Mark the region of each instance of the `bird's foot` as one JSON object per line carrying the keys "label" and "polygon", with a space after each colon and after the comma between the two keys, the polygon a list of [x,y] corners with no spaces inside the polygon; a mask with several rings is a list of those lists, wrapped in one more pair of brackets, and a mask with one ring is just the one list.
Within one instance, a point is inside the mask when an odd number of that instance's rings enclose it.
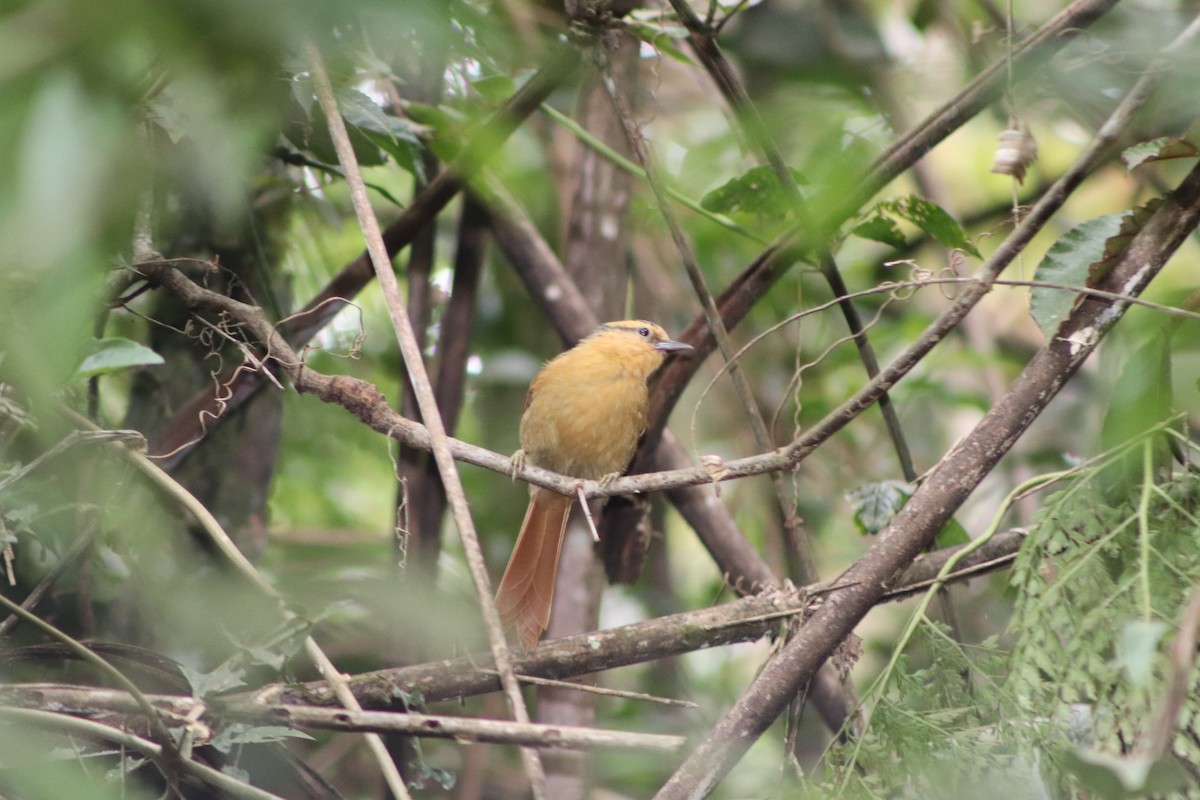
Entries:
{"label": "bird's foot", "polygon": [[511,456],[511,464],[510,475],[513,481],[515,481],[519,472],[524,468],[526,457],[523,449],[519,449]]}
{"label": "bird's foot", "polygon": [[598,480],[598,482],[601,487],[606,487],[616,479],[621,476],[621,472],[611,472],[601,476]]}

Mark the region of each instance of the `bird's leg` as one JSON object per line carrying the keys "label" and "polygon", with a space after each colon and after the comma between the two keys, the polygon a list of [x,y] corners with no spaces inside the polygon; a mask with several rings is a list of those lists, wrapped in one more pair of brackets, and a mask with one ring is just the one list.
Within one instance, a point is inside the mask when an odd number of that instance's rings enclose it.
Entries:
{"label": "bird's leg", "polygon": [[515,481],[519,472],[524,468],[526,457],[523,449],[519,449],[511,456],[511,466],[510,475],[513,481]]}
{"label": "bird's leg", "polygon": [[575,484],[575,493],[578,498],[593,538],[594,543],[600,543],[600,538],[589,507],[588,499],[585,492],[585,486],[584,481],[580,481]]}
{"label": "bird's leg", "polygon": [[611,472],[601,476],[598,480],[598,482],[601,487],[606,487],[617,478],[621,476],[621,472]]}

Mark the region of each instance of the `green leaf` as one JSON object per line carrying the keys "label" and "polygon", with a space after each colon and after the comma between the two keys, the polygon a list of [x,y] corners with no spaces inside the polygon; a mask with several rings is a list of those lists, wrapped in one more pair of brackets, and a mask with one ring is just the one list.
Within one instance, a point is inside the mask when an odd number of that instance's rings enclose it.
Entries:
{"label": "green leaf", "polygon": [[[701,201],[701,207],[710,212],[725,214],[738,213],[759,216],[767,219],[782,220],[791,213],[792,205],[786,196],[772,168],[768,166],[759,166],[707,193]],[[806,182],[802,174],[791,168],[790,173],[799,185]]]}
{"label": "green leaf", "polygon": [[[1085,287],[1091,266],[1103,258],[1107,240],[1119,233],[1124,213],[1103,216],[1084,222],[1068,231],[1050,247],[1034,274],[1035,281],[1072,287]],[[1035,286],[1031,293],[1031,313],[1045,335],[1050,338],[1075,303],[1076,293],[1061,289]]]}
{"label": "green leaf", "polygon": [[967,237],[966,232],[950,214],[933,202],[914,196],[881,202],[876,208],[877,213],[889,213],[913,223],[945,247],[962,250],[977,258],[981,257],[980,253]]}
{"label": "green leaf", "polygon": [[1116,382],[1102,423],[1100,436],[1102,449],[1108,449],[1134,438],[1168,418],[1171,413],[1171,396],[1172,374],[1168,334],[1160,332],[1142,345],[1129,356]]}
{"label": "green leaf", "polygon": [[959,546],[967,544],[971,541],[967,530],[952,517],[941,529],[937,534],[935,538],[936,546],[940,548]]}
{"label": "green leaf", "polygon": [[1193,158],[1200,157],[1200,148],[1186,137],[1168,136],[1140,143],[1132,146],[1123,151],[1121,157],[1126,166],[1127,171],[1131,171],[1144,163],[1181,158]]}
{"label": "green leaf", "polygon": [[911,496],[913,491],[913,485],[899,481],[884,481],[859,487],[847,493],[846,498],[854,512],[854,521],[860,532],[865,535],[874,535],[880,532]]}
{"label": "green leaf", "polygon": [[472,82],[471,86],[487,101],[494,104],[499,104],[505,101],[514,93],[516,85],[512,78],[506,75],[497,74],[482,77]]}
{"label": "green leaf", "polygon": [[405,120],[389,114],[368,96],[355,90],[343,89],[337,93],[338,106],[346,123],[378,148],[392,156],[400,167],[423,180],[424,174],[421,160],[422,150],[421,140],[410,124]]}
{"label": "green leaf", "polygon": [[1162,622],[1137,620],[1126,623],[1122,627],[1116,643],[1117,660],[1133,685],[1140,687],[1148,686],[1152,677],[1154,661],[1158,653],[1159,642],[1170,626]]}
{"label": "green leaf", "polygon": [[883,243],[897,249],[907,247],[907,240],[893,219],[880,215],[876,215],[858,224],[850,233],[862,238]]}
{"label": "green leaf", "polygon": [[1089,270],[1087,285],[1094,286],[1101,282],[1117,259],[1125,250],[1133,239],[1142,229],[1162,204],[1162,198],[1154,198],[1143,205],[1134,207],[1123,215],[1118,232],[1106,241],[1103,255]]}
{"label": "green leaf", "polygon": [[678,39],[686,38],[687,32],[682,26],[672,26],[670,31],[654,26],[631,21],[627,28],[637,37],[658,51],[667,55],[678,62],[691,66],[695,63],[689,55],[675,46],[674,42]]}
{"label": "green leaf", "polygon": [[84,379],[133,367],[141,366],[160,365],[165,363],[163,358],[151,349],[131,340],[123,338],[94,339],[89,352],[74,374],[75,379]]}

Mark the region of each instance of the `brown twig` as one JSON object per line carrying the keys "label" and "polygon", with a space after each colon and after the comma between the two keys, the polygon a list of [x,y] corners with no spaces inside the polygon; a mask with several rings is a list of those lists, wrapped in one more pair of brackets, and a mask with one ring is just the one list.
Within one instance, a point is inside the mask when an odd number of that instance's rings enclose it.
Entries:
{"label": "brown twig", "polygon": [[[816,669],[877,601],[893,575],[933,537],[1081,365],[1128,306],[1088,299],[1078,304],[1049,343],[1035,355],[998,404],[994,406],[972,432],[944,457],[877,539],[873,547],[842,576],[846,589],[832,594],[789,643],[762,669],[755,681],[655,796],[661,800],[706,796],[814,674]],[[1200,221],[1200,166],[1190,174],[1129,245],[1105,279],[1104,288],[1134,295],[1139,294]]]}
{"label": "brown twig", "polygon": [[[655,660],[697,650],[759,639],[778,630],[781,619],[805,612],[813,599],[827,603],[831,592],[840,591],[830,581],[787,591],[779,589],[752,595],[718,606],[666,616],[624,626],[544,641],[534,650],[517,656],[513,667],[522,675],[562,679]],[[363,674],[351,679],[354,692],[368,708],[395,708],[395,689],[419,690],[429,703],[496,691],[501,687],[491,668],[481,667],[478,657],[466,657]],[[1018,532],[999,534],[986,547],[966,558],[951,580],[963,580],[1010,564],[1024,537]],[[958,548],[951,548],[919,557],[891,586],[884,600],[900,599],[923,590]],[[333,699],[322,681],[300,685],[267,687],[254,694],[261,703],[329,704]]]}
{"label": "brown twig", "polygon": [[[370,201],[345,124],[338,110],[333,88],[316,47],[309,43],[306,55],[313,74],[313,81],[341,164],[345,172],[355,210],[366,241],[370,260],[383,293],[417,403],[430,437],[434,457],[464,549],[491,646],[491,652],[515,718],[519,723],[529,723],[530,719],[512,665],[499,616],[493,600],[485,562],[443,423],[418,344],[391,266],[390,257]],[[545,793],[545,775],[537,752],[523,747],[521,754],[536,800],[541,800]],[[382,755],[387,756],[381,740],[377,737],[368,739]],[[402,779],[398,790],[389,779],[389,786],[399,797],[405,794]]]}
{"label": "brown twig", "polygon": [[[230,703],[170,695],[146,695],[155,711],[179,718],[191,717],[199,711],[208,717],[209,726],[234,721],[287,726],[291,728],[361,733],[401,733],[421,737],[497,743],[555,749],[644,749],[668,752],[678,750],[685,742],[684,737],[558,725],[524,724],[500,720],[416,713],[400,713],[384,711],[352,711],[305,705],[259,705],[241,702]],[[49,684],[4,686],[0,693],[11,706],[52,704],[63,713],[86,716],[113,713],[139,716],[145,713],[128,693],[117,690]]]}
{"label": "brown twig", "polygon": [[[571,78],[577,57],[572,49],[555,50],[546,60],[545,65],[502,106],[471,134],[460,155],[428,185],[383,233],[384,244],[390,257],[401,251],[457,194],[466,178],[475,173],[494,154],[524,120],[560,85]],[[156,437],[151,452],[173,454],[162,461],[164,468],[172,469],[223,419],[262,387],[262,376],[241,372],[230,380],[218,382],[225,394],[217,403],[214,388],[200,392],[181,408]],[[341,269],[333,279],[296,314],[290,316],[284,330],[285,337],[295,348],[304,345],[342,309],[344,302],[352,298],[375,277],[365,251]]]}

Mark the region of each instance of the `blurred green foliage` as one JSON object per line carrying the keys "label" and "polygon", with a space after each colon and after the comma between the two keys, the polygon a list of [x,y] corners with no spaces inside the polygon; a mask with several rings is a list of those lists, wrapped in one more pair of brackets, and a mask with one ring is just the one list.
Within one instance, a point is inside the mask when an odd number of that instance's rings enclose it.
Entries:
{"label": "blurred green foliage", "polygon": [[[287,597],[291,620],[222,564],[172,497],[153,487],[107,444],[80,440],[38,461],[74,427],[58,410],[91,411],[102,428],[125,426],[146,376],[186,360],[173,350],[160,368],[146,350],[164,327],[150,296],[111,302],[137,288],[128,268],[157,246],[199,282],[219,282],[247,252],[252,298],[278,320],[305,303],[363,247],[301,53],[314,40],[326,58],[380,217],[389,221],[430,176],[425,150],[444,159],[537,68],[539,53],[565,37],[581,45],[596,32],[569,26],[555,4],[431,0],[323,2],[13,0],[0,13],[0,540],[12,549],[16,601],[65,562],[79,537],[95,537],[37,610],[71,635],[141,647],[175,660],[197,693],[314,676],[296,648],[311,629],[348,673],[479,650],[484,642],[473,589],[451,524],[434,575],[421,573],[397,525],[396,448],[340,409],[285,391],[278,417],[278,450],[265,488],[270,500],[249,525],[264,543],[259,566]],[[837,747],[814,719],[804,719],[796,761],[812,780],[795,779],[775,732],[752,749],[717,795],[991,796],[981,787],[1024,786],[1032,796],[1068,796],[1078,777],[1076,737],[1116,751],[1142,728],[1166,676],[1162,653],[1184,593],[1193,582],[1194,487],[1155,443],[1152,482],[1139,471],[1088,473],[1062,494],[1018,508],[1008,525],[1032,525],[1032,544],[1011,576],[962,589],[965,646],[930,622],[872,706],[870,728]],[[721,38],[809,204],[819,211],[844,198],[878,150],[1005,51],[986,4],[761,2],[742,7]],[[1028,179],[1035,192],[1055,177],[1184,18],[1184,5],[1167,3],[1153,14],[1121,8],[1050,64],[1012,87],[1006,106],[982,114],[885,189],[833,238],[831,254],[854,291],[921,274],[966,277],[1011,227],[1014,185],[988,171],[998,133],[1015,109],[1038,137],[1042,155]],[[673,189],[709,210],[732,216],[752,237],[690,210],[679,212],[711,288],[726,287],[796,216],[700,74],[670,15],[651,7],[633,17],[643,47],[640,115]],[[1031,472],[1058,468],[1136,438],[1174,414],[1195,417],[1200,344],[1195,325],[1139,308],[959,515],[950,536],[986,528],[998,497]],[[796,508],[781,508],[766,478],[723,484],[721,500],[771,566],[784,565],[783,522],[801,518],[825,576],[837,575],[859,553],[909,493],[874,411],[840,432],[787,479],[797,487]],[[921,471],[970,430],[1075,300],[1058,288],[1035,292],[1033,323],[1026,289],[1000,288],[892,393]],[[791,318],[831,299],[818,271],[803,262],[785,274],[733,333],[738,346],[771,329],[741,360],[781,445],[838,405],[866,380],[837,309]],[[1196,144],[1184,134],[1197,105],[1195,81],[1174,80],[1128,138],[1154,140],[1094,173],[1016,267],[1020,277],[1082,285],[1124,215],[1173,183]],[[503,454],[514,449],[527,381],[560,347],[503,257],[490,255],[474,312],[460,437]],[[702,731],[734,702],[772,647],[764,641],[606,673],[605,686],[696,699],[698,711],[607,698],[598,704],[597,726],[666,733]],[[571,128],[540,114],[521,126],[489,168],[562,253],[580,146]],[[678,516],[666,513],[654,581],[606,590],[604,626],[728,599],[720,572]],[[323,331],[304,355],[312,369],[369,380],[399,406],[402,370],[379,292],[370,286]],[[629,217],[632,309],[677,331],[700,311],[644,183],[635,181]],[[0,788],[19,797],[157,796],[155,781],[87,771],[70,758],[38,772],[8,767],[62,747],[0,728]],[[730,382],[708,364],[684,396],[672,427],[691,452],[733,458],[758,451]],[[856,300],[885,363],[954,299],[951,285],[914,292],[887,287]],[[464,465],[461,473],[488,562],[498,573],[520,523],[526,489],[502,475]],[[673,770],[671,759],[623,752],[592,760],[595,785],[648,797]],[[435,222],[428,354],[435,364],[457,241],[457,202]],[[904,610],[883,607],[859,628],[867,647],[853,679],[864,686],[889,656]],[[412,774],[428,777],[422,796],[449,796],[437,783],[468,769],[458,742],[427,743]],[[1151,290],[1152,300],[1195,308],[1191,243]],[[231,760],[279,732],[228,727],[217,733]],[[188,378],[206,386],[219,349],[188,330],[182,341],[199,355]],[[352,762],[334,780],[350,796],[370,792],[374,767]],[[517,755],[505,747],[495,786],[522,786]],[[1017,20],[1032,27],[1056,9],[1015,2]],[[572,117],[576,87],[562,86],[548,104]],[[13,648],[42,641],[24,625],[4,639]],[[60,673],[38,664],[8,677],[50,679]],[[498,714],[475,697],[448,712]],[[1141,491],[1154,493],[1150,523],[1137,521]],[[288,747],[321,755],[337,736]],[[1082,704],[1091,716],[1082,734],[1069,715]],[[1194,741],[1182,737],[1178,748],[1194,764]]]}

